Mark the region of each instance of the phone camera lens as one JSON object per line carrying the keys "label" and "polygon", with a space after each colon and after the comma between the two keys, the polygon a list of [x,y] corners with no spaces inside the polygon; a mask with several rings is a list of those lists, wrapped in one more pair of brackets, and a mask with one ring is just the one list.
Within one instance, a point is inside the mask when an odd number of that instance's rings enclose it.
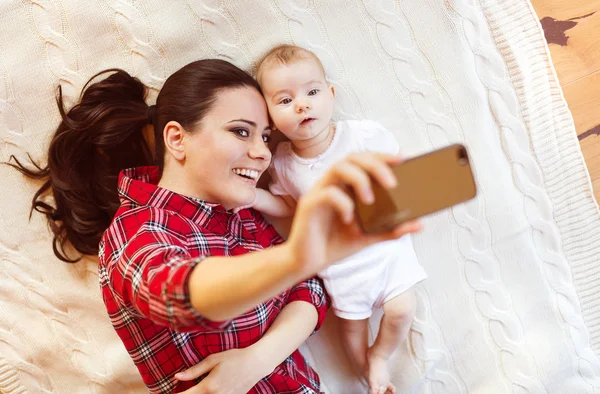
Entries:
{"label": "phone camera lens", "polygon": [[461,148],[458,151],[458,161],[459,165],[464,166],[468,164],[468,156],[466,150],[467,149]]}

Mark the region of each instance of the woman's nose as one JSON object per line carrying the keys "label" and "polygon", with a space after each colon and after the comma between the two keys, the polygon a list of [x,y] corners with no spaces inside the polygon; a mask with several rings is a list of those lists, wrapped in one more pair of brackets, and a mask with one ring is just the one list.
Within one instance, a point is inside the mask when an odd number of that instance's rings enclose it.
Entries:
{"label": "woman's nose", "polygon": [[261,137],[260,139],[255,139],[251,145],[249,151],[249,155],[252,159],[269,160],[271,159],[271,152],[268,146]]}

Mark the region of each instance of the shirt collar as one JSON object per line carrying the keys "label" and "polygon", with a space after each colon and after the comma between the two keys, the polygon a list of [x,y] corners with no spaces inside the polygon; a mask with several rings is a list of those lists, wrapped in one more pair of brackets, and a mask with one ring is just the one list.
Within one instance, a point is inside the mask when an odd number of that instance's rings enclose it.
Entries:
{"label": "shirt collar", "polygon": [[[147,166],[122,170],[119,175],[118,188],[121,205],[147,206],[175,212],[212,231],[221,229],[222,225],[229,220],[230,216],[235,216],[231,211],[227,211],[222,205],[182,195],[158,186],[160,178],[160,172],[157,166]],[[214,228],[216,224],[219,228]]]}

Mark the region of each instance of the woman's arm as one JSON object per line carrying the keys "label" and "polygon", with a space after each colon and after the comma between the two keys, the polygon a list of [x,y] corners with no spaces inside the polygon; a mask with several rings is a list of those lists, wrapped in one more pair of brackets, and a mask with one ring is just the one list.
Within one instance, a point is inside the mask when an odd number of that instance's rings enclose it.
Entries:
{"label": "woman's arm", "polygon": [[[293,301],[285,306],[281,311],[268,330],[257,343],[243,349],[234,349],[210,355],[199,363],[175,375],[176,379],[186,381],[195,379],[203,375],[208,374],[200,383],[184,393],[198,392],[207,386],[212,387],[217,392],[248,392],[256,383],[269,374],[298,348],[311,334],[317,325],[319,313],[313,304],[302,301]],[[234,375],[237,379],[231,379]]]}
{"label": "woman's arm", "polygon": [[282,244],[264,250],[237,256],[218,257],[216,256],[208,257],[195,267],[190,276],[189,283],[190,301],[195,310],[207,319],[215,321],[223,321],[232,319],[248,311],[255,306],[281,293],[306,278],[298,268],[297,263],[291,256],[288,245]]}
{"label": "woman's arm", "polygon": [[265,250],[232,257],[209,257],[195,267],[190,276],[189,285],[191,303],[198,313],[211,320],[228,320],[248,311],[253,307],[280,293],[285,289],[312,276],[330,264],[374,243],[398,238],[406,234],[420,231],[421,227],[417,221],[405,223],[387,232],[378,234],[363,234],[354,216],[354,202],[347,188],[351,188],[363,202],[372,203],[371,178],[388,188],[395,186],[395,177],[389,166],[401,161],[399,157],[369,153],[351,154],[325,173],[313,188],[299,200],[289,238],[285,243]]}
{"label": "woman's arm", "polygon": [[[158,323],[168,326],[177,331],[226,329],[230,320],[250,310],[257,305],[281,293],[304,279],[302,271],[296,267],[286,244],[280,244],[264,250],[236,256],[191,256],[183,241],[157,225],[153,230],[143,229],[131,238],[120,258],[105,265],[107,288],[111,288],[123,298],[124,302],[131,303],[140,313]],[[272,228],[260,230],[261,240],[265,246],[281,241]],[[265,240],[273,238],[271,244]]]}

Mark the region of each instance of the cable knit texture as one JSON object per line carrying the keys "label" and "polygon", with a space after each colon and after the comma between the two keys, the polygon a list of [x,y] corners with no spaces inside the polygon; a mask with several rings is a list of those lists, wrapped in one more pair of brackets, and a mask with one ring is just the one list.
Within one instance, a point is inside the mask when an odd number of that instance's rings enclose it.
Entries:
{"label": "cable knit texture", "polygon": [[[261,56],[274,45],[285,42],[307,47],[321,58],[336,93],[338,119],[375,119],[394,132],[404,155],[416,155],[457,141],[468,146],[479,192],[476,200],[425,218],[425,232],[413,238],[416,251],[430,278],[416,287],[418,310],[407,341],[391,358],[392,377],[400,392],[445,393],[600,393],[600,296],[600,216],[569,112],[560,89],[537,17],[527,0],[432,0],[410,1],[378,0],[147,0],[114,0],[79,2],[72,0],[8,0],[0,3],[0,162],[13,154],[23,160],[28,152],[42,163],[49,138],[60,118],[53,97],[60,82],[68,105],[74,104],[86,79],[104,68],[120,67],[138,76],[150,89],[150,104],[167,76],[194,59],[213,57],[224,59],[252,72]],[[95,258],[73,265],[61,263],[53,256],[49,231],[38,213],[28,221],[30,199],[39,184],[27,180],[4,165],[0,171],[5,186],[0,191],[0,393],[142,393],[146,391],[132,363],[111,326],[100,297]],[[322,329],[301,348],[320,375],[327,394],[361,393],[365,388],[351,373],[335,331],[338,323],[332,314]],[[370,319],[371,340],[377,331],[381,310]]]}

